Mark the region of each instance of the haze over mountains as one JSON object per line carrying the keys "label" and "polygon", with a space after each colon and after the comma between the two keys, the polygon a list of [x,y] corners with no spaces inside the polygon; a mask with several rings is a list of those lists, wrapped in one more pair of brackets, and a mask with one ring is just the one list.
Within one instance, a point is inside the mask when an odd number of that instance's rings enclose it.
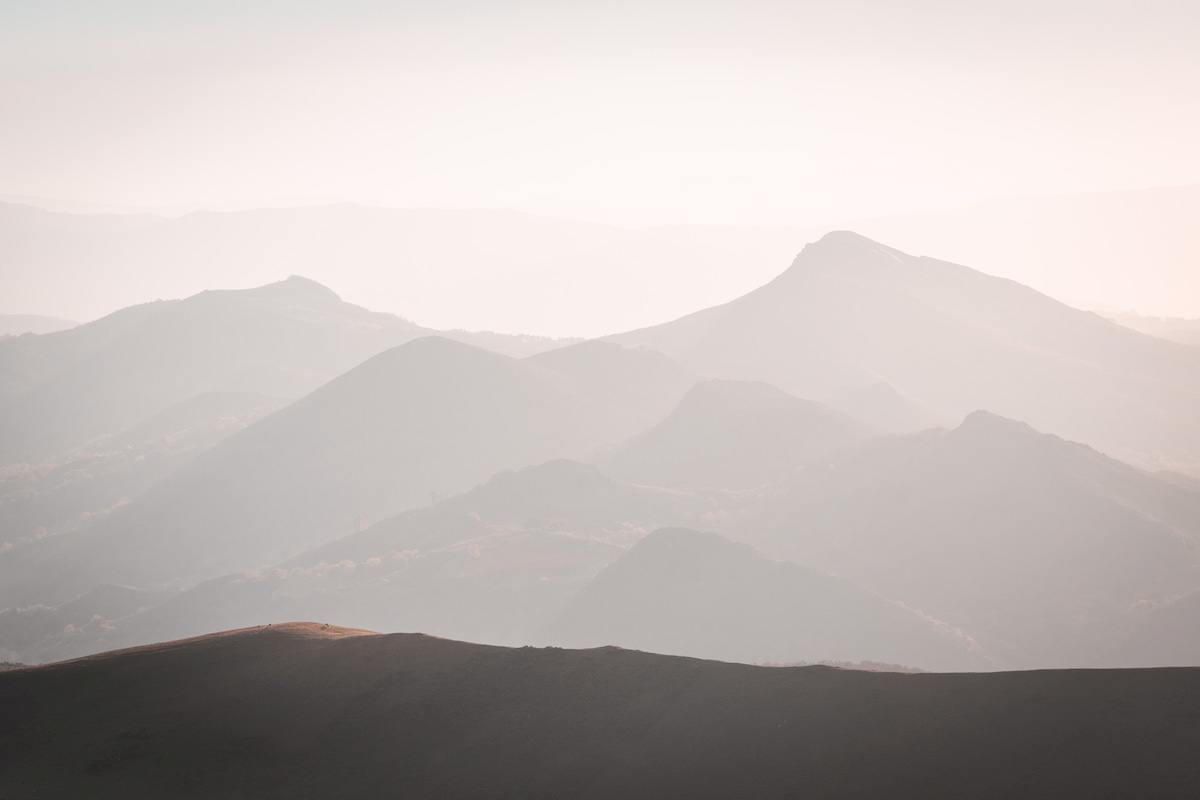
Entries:
{"label": "haze over mountains", "polygon": [[[646,372],[643,384],[596,396],[576,390],[574,377],[541,366],[537,358],[521,361],[439,337],[426,337],[379,354],[299,401],[226,440],[107,518],[70,537],[52,537],[17,548],[0,568],[19,569],[1,590],[6,602],[30,603],[39,600],[17,558],[42,560],[59,580],[54,602],[97,583],[189,582],[277,561],[350,531],[356,519],[376,519],[472,487],[495,471],[564,456],[577,456],[630,435],[669,409],[692,381],[682,369]],[[661,357],[597,343],[572,346],[568,354],[592,363],[596,350],[610,350],[629,363]]]}
{"label": "haze over mountains", "polygon": [[175,220],[145,215],[58,214],[27,206],[0,203],[0,257],[21,268],[0,275],[1,311],[64,308],[63,284],[78,287],[68,302],[71,314],[88,320],[150,297],[184,297],[215,286],[247,288],[298,273],[333,287],[353,302],[388,310],[432,327],[481,329],[562,336],[597,335],[678,315],[753,287],[774,273],[805,241],[793,229],[675,226],[639,230],[496,210],[383,209],[352,204],[221,213],[199,212]]}
{"label": "haze over mountains", "polygon": [[0,800],[51,798],[874,798],[1192,798],[1200,781],[1200,125],[1200,4],[1166,0],[962,2],[360,2],[0,1]]}
{"label": "haze over mountains", "polygon": [[42,661],[246,625],[311,618],[353,627],[410,630],[497,644],[617,644],[678,654],[746,661],[877,661],[944,670],[1200,663],[1181,639],[1196,623],[1200,484],[1181,474],[1143,471],[1163,464],[1194,472],[1200,430],[1200,350],[1146,336],[969,268],[906,254],[843,231],[808,246],[782,275],[746,296],[663,325],[579,344],[454,332],[461,342],[347,303],[308,279],[138,306],[73,330],[0,342],[8,407],[0,566],[0,653],[8,660]]}
{"label": "haze over mountains", "polygon": [[25,333],[42,334],[68,329],[76,326],[80,323],[55,317],[31,315],[8,315],[0,314],[0,336],[20,335]]}
{"label": "haze over mountains", "polygon": [[1200,296],[1200,232],[1195,224],[1200,212],[1200,186],[1190,185],[1142,190],[999,198],[947,211],[908,213],[870,219],[857,219],[815,230],[816,235],[845,227],[900,250],[969,265],[984,272],[1014,280],[1082,309],[1103,306],[1155,316],[1200,317],[1196,298]]}
{"label": "haze over mountains", "polygon": [[[985,412],[976,412],[953,431],[935,430],[909,436],[876,440],[789,475],[730,525],[741,538],[766,552],[827,569],[966,631],[993,657],[1010,666],[1123,666],[1117,644],[1132,630],[1155,625],[1154,616],[1200,587],[1200,483],[1150,474],[1075,444]],[[1168,660],[1175,645],[1165,636],[1147,648],[1161,663],[1193,663]]]}
{"label": "haze over mountains", "polygon": [[[87,320],[148,299],[182,297],[215,287],[248,288],[299,273],[334,288],[352,302],[395,313],[432,327],[591,337],[652,324],[740,295],[767,281],[805,245],[834,230],[851,229],[904,251],[961,263],[1026,284],[1063,301],[1086,308],[1100,305],[1158,316],[1200,317],[1194,267],[1200,252],[1195,223],[1200,187],[1185,186],[1151,190],[1004,199],[953,210],[847,221],[810,228],[680,225],[637,229],[491,210],[380,209],[351,204],[232,212],[196,212],[174,220],[147,214],[66,214],[14,203],[0,203],[0,256],[15,268],[0,275],[1,312],[47,314]],[[58,288],[75,287],[67,297]]]}
{"label": "haze over mountains", "polygon": [[713,380],[694,385],[668,417],[603,458],[601,462],[608,473],[630,482],[681,489],[716,488],[731,490],[757,488],[830,452],[856,444],[883,432],[813,401],[796,398],[766,383]]}
{"label": "haze over mountains", "polygon": [[841,578],[790,563],[773,561],[718,535],[664,527],[643,538],[627,554],[596,577],[553,622],[546,633],[548,641],[572,647],[599,646],[603,642],[630,648],[740,662],[796,663],[836,659],[906,664],[920,663],[939,670],[965,670],[989,666],[980,648],[969,636]]}
{"label": "haze over mountains", "polygon": [[1072,309],[1018,284],[941,261],[914,257],[848,232],[838,232],[806,247],[788,270],[768,284],[736,300],[658,326],[609,337],[615,343],[655,348],[697,371],[721,377],[770,382],[801,397],[826,398],[846,390],[883,382],[955,420],[982,408],[1094,446],[1117,457],[1148,466],[1200,471],[1200,350],[1141,335],[1089,313]]}

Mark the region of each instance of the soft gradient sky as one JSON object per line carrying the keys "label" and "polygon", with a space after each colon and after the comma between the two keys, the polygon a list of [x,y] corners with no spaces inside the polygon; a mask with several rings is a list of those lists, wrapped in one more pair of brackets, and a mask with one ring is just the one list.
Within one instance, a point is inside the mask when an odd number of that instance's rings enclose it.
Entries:
{"label": "soft gradient sky", "polygon": [[629,225],[687,222],[803,225],[906,210],[948,207],[996,195],[1132,188],[1200,182],[1200,4],[1194,0],[951,2],[940,0],[808,2],[395,2],[18,2],[0,0],[0,193],[138,206],[203,203],[226,208],[348,200],[397,207],[497,207]]}

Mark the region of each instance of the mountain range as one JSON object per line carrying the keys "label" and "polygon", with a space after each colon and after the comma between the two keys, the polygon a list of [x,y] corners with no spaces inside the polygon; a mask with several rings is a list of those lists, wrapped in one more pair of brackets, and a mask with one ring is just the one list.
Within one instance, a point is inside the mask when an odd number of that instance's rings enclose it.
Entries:
{"label": "mountain range", "polygon": [[1096,448],[1143,466],[1200,472],[1200,350],[1136,333],[1090,313],[1075,310],[1021,285],[936,259],[911,256],[849,232],[836,232],[805,248],[785,272],[763,287],[737,299],[658,326],[609,337],[618,344],[653,348],[706,375],[742,380],[765,381],[804,398],[826,399],[846,390],[882,383],[956,421],[975,410],[986,409]]}
{"label": "mountain range", "polygon": [[[221,441],[123,506],[79,530],[22,544],[0,561],[0,604],[58,603],[101,583],[153,585],[201,580],[278,561],[352,531],[362,519],[375,520],[470,488],[499,470],[587,453],[628,436],[671,409],[695,378],[680,368],[645,369],[645,362],[662,367],[662,356],[600,343],[579,344],[551,356],[519,360],[441,337],[426,337],[383,352],[290,405]],[[602,392],[588,392],[589,372],[618,370],[627,380]]]}
{"label": "mountain range", "polygon": [[[1012,666],[1129,666],[1108,651],[1131,630],[1153,623],[1154,611],[1200,589],[1200,483],[1182,476],[1148,473],[1090,449],[986,412],[975,412],[953,431],[938,429],[907,436],[876,439],[792,473],[730,519],[726,531],[763,551],[834,572],[966,631],[997,659]],[[1171,663],[1169,637],[1152,646],[1160,664]]]}
{"label": "mountain range", "polygon": [[187,214],[174,219],[150,214],[52,213],[86,208],[7,197],[0,204],[0,261],[13,266],[0,276],[1,312],[49,314],[87,321],[149,298],[185,297],[215,286],[246,289],[298,273],[337,288],[353,302],[396,313],[430,327],[544,332],[558,336],[596,336],[657,323],[741,295],[770,279],[799,249],[832,231],[850,229],[908,252],[965,264],[1016,281],[1077,307],[1134,310],[1153,316],[1197,317],[1195,263],[1200,251],[1194,220],[1200,205],[1200,186],[1182,186],[1136,191],[1003,198],[954,209],[829,222],[815,227],[673,225],[634,229],[496,210],[385,209],[350,204]]}
{"label": "mountain range", "polygon": [[580,343],[472,334],[437,335],[397,317],[368,312],[307,279],[136,306],[70,331],[0,341],[5,466],[0,495],[0,658],[43,661],[229,628],[307,618],[357,628],[411,630],[495,644],[612,644],[739,661],[879,661],[936,670],[1194,664],[1200,504],[1196,467],[1200,351],[1132,331],[1013,283],[841,232],[808,246],[784,274],[746,296],[656,327]]}

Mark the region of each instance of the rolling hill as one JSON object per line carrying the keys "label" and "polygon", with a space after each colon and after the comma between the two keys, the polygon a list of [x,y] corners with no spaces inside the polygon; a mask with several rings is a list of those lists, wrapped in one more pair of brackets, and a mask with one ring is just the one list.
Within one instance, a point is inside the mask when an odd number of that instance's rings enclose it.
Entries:
{"label": "rolling hill", "polygon": [[612,649],[581,650],[492,648],[415,635],[378,635],[308,623],[237,631],[46,666],[0,672],[0,794],[6,797],[46,796],[297,797],[413,796],[475,798],[809,797],[822,798],[945,797],[1186,797],[1200,780],[1193,744],[1200,735],[1200,671],[1189,669],[943,674],[876,673],[820,667],[754,667]]}

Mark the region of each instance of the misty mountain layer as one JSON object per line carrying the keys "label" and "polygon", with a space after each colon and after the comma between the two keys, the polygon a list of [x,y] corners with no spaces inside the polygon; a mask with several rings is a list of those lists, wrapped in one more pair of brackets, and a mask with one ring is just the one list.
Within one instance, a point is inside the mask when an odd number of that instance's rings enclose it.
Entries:
{"label": "misty mountain layer", "polygon": [[[281,560],[353,530],[361,519],[374,520],[468,489],[500,470],[567,456],[578,456],[623,439],[670,409],[695,379],[686,371],[670,367],[661,356],[598,343],[573,346],[544,366],[538,359],[521,361],[440,337],[427,337],[382,353],[289,406],[226,439],[109,516],[77,532],[22,545],[0,562],[0,573],[12,576],[0,591],[1,603],[59,602],[102,582],[140,585],[200,580]],[[586,393],[590,369],[610,370],[623,359],[628,380],[611,391]],[[54,574],[53,585],[38,576]],[[645,361],[662,369],[644,369]]]}
{"label": "misty mountain layer", "polygon": [[[791,474],[729,524],[739,537],[768,553],[828,569],[969,632],[990,653],[1014,667],[1127,664],[1106,652],[1130,630],[1151,622],[1154,609],[1200,587],[1200,487],[1193,481],[1148,473],[1073,443],[986,412],[976,412],[957,428],[875,440]],[[1165,639],[1156,645],[1164,659],[1174,646]]]}
{"label": "misty mountain layer", "polygon": [[851,233],[838,231],[805,248],[788,270],[765,286],[738,299],[665,324],[612,337],[618,343],[652,347],[707,375],[769,382],[801,397],[826,398],[848,389],[883,383],[955,420],[982,407],[1142,465],[1200,471],[1200,350],[1141,335],[1092,314],[1072,309],[1023,286],[935,259],[910,256]]}

